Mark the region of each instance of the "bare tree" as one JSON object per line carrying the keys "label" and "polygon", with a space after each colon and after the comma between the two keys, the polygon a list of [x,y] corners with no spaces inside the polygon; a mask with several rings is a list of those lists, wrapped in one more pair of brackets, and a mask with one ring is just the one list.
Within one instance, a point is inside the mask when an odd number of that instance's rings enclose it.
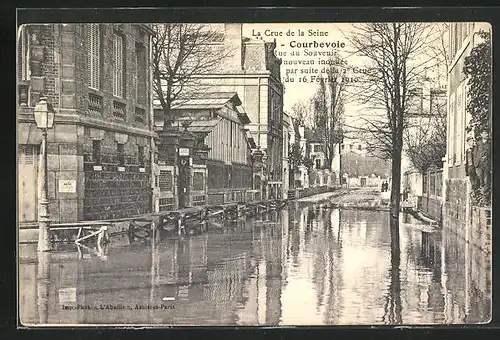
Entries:
{"label": "bare tree", "polygon": [[426,92],[422,91],[416,98],[419,105],[411,111],[416,114],[415,116],[409,115],[407,128],[404,135],[404,143],[406,151],[411,163],[415,169],[422,173],[433,167],[442,167],[442,159],[446,153],[446,132],[447,128],[446,113],[447,104],[445,87],[442,86],[447,82],[448,64],[449,59],[448,54],[449,39],[448,38],[448,24],[444,23],[436,24],[436,33],[437,37],[436,41],[428,46],[427,53],[428,57],[432,60],[430,71],[422,83],[426,88]]}
{"label": "bare tree", "polygon": [[367,61],[366,70],[358,83],[353,86],[358,100],[368,112],[362,118],[366,126],[360,129],[367,134],[368,149],[380,157],[391,160],[391,173],[392,177],[391,192],[391,217],[395,220],[399,220],[401,179],[401,159],[403,148],[403,132],[407,125],[406,115],[408,111],[412,93],[418,87],[423,75],[432,66],[429,58],[424,55],[428,45],[437,39],[433,35],[432,24],[422,23],[395,23],[371,23],[356,25],[349,39],[357,54]]}
{"label": "bare tree", "polygon": [[[291,117],[294,130],[294,143],[290,145],[290,151],[289,158],[291,166],[294,170],[291,174],[293,177],[295,174],[295,170],[297,170],[299,165],[304,165],[304,159],[303,154],[305,150],[302,149],[300,145],[300,139],[305,136],[300,136],[300,127],[305,127],[309,122],[310,113],[310,109],[306,103],[302,101],[299,101],[292,106],[292,113]],[[293,183],[295,183],[295,179],[293,178]]]}
{"label": "bare tree", "polygon": [[412,127],[405,130],[404,138],[404,142],[406,146],[406,153],[413,167],[420,172],[424,173],[433,167],[438,168],[442,166],[442,159],[446,154],[446,130],[447,128],[446,113],[437,113],[433,116],[424,118],[418,117]]}
{"label": "bare tree", "polygon": [[343,74],[347,65],[348,64],[337,55],[329,59],[327,71],[327,78],[321,78],[318,87],[317,91],[312,100],[314,109],[314,125],[313,129],[324,142],[325,166],[330,170],[335,153],[335,149],[342,139],[342,119],[344,112],[345,93],[346,85]]}
{"label": "bare tree", "polygon": [[[293,126],[296,134],[297,134],[299,133],[299,129],[301,126],[305,126],[309,124],[309,120],[311,115],[310,112],[310,108],[307,104],[307,103],[303,101],[300,101],[295,103],[292,107],[292,113],[291,117]],[[298,138],[302,137],[304,136],[298,136],[300,137]]]}
{"label": "bare tree", "polygon": [[173,120],[172,107],[172,102],[188,98],[200,90],[196,87],[194,76],[205,74],[214,71],[228,55],[231,52],[222,48],[220,43],[223,38],[223,34],[209,25],[197,24],[190,24],[170,23],[152,25],[155,32],[152,43],[153,90],[163,109],[164,115],[164,128],[170,126]]}

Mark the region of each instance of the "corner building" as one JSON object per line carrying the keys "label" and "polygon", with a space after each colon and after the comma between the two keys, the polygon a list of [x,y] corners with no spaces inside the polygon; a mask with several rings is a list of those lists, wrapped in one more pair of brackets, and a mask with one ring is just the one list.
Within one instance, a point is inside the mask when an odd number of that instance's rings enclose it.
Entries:
{"label": "corner building", "polygon": [[34,108],[41,96],[45,96],[55,109],[54,127],[48,130],[48,141],[47,145],[48,189],[51,218],[54,223],[119,218],[151,211],[151,184],[152,106],[150,86],[150,41],[152,32],[146,24],[50,24],[46,25],[27,25],[20,27],[18,34],[18,130],[19,216],[21,224],[37,221],[38,192],[38,157],[42,134],[35,124]]}

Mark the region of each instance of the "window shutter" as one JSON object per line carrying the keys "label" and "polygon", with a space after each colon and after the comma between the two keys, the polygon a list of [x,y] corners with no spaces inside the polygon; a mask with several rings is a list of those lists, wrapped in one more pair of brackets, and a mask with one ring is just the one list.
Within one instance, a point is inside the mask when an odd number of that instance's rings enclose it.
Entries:
{"label": "window shutter", "polygon": [[113,51],[114,59],[115,63],[113,73],[113,94],[116,96],[123,97],[123,37],[117,34],[114,35]]}
{"label": "window shutter", "polygon": [[24,64],[24,43],[25,29],[22,25],[19,30],[20,30],[20,33],[18,37],[17,55],[18,69],[17,68],[18,74],[18,79],[23,79],[24,72],[23,71],[24,67],[23,62]]}
{"label": "window shutter", "polygon": [[88,85],[92,88],[99,89],[100,85],[100,33],[98,24],[88,24],[87,48],[88,54],[87,67],[87,71]]}

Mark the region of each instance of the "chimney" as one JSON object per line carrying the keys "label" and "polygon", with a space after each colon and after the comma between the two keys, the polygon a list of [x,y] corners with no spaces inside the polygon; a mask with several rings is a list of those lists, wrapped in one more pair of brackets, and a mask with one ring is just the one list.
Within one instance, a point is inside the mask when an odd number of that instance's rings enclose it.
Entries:
{"label": "chimney", "polygon": [[225,33],[224,44],[225,52],[229,54],[225,61],[226,69],[235,71],[238,70],[242,70],[242,24],[225,24]]}

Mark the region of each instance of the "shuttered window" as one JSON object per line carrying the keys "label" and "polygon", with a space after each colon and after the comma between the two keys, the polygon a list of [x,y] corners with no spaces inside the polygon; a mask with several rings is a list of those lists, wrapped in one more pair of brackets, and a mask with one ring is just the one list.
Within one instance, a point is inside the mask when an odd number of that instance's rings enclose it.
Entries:
{"label": "shuttered window", "polygon": [[98,24],[89,24],[87,32],[88,32],[87,42],[88,56],[87,74],[88,84],[90,88],[99,89],[100,85],[100,30]]}
{"label": "shuttered window", "polygon": [[124,51],[123,36],[114,33],[113,46],[114,65],[113,72],[113,95],[119,97],[123,97],[124,95],[123,87],[124,83]]}
{"label": "shuttered window", "polygon": [[146,52],[146,48],[142,45],[136,43],[136,66],[137,78],[136,95],[136,99],[138,103],[143,104],[147,104],[146,100],[147,96],[147,69]]}
{"label": "shuttered window", "polygon": [[17,59],[18,63],[18,79],[23,80],[29,80],[29,39],[26,26],[22,25],[19,30],[17,51],[18,57]]}

